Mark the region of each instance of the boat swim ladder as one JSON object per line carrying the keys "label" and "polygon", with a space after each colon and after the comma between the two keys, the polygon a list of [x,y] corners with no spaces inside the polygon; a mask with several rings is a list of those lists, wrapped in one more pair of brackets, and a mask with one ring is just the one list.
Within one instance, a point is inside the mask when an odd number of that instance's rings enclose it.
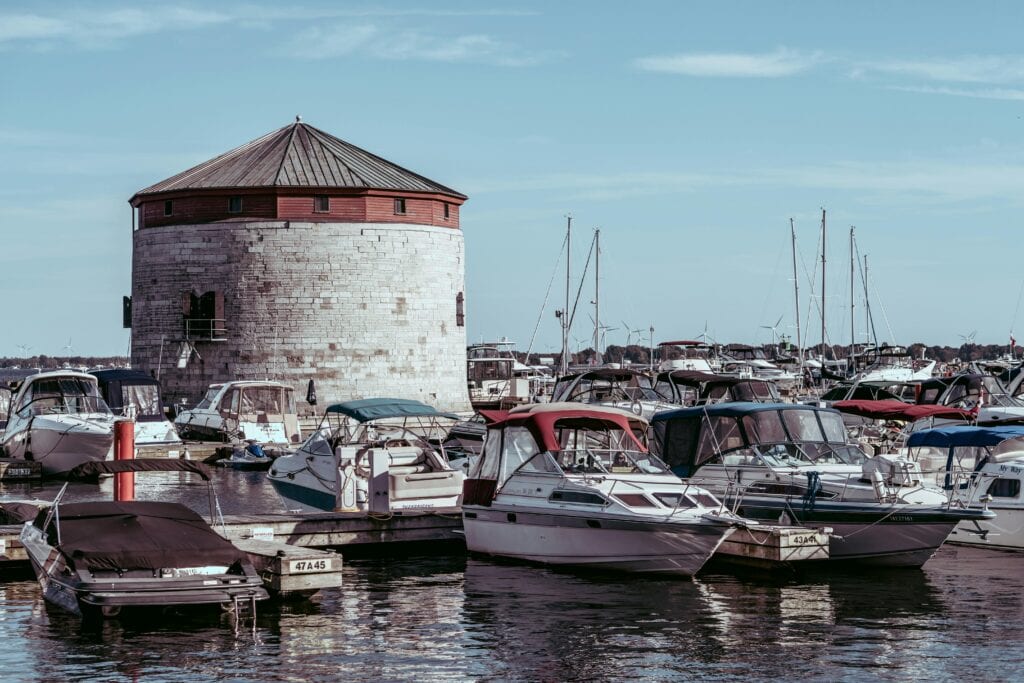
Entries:
{"label": "boat swim ladder", "polygon": [[243,610],[247,612],[247,616],[251,617],[251,634],[254,641],[258,641],[256,626],[256,618],[257,614],[256,605],[256,596],[254,592],[247,595],[233,595],[230,609],[234,616],[234,636],[239,636],[243,618]]}

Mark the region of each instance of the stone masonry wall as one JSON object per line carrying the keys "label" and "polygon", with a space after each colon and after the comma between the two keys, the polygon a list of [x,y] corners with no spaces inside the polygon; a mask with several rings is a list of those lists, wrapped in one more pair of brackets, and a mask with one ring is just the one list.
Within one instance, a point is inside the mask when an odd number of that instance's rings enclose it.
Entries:
{"label": "stone masonry wall", "polygon": [[[210,383],[239,379],[274,379],[294,385],[300,412],[320,412],[331,403],[358,398],[389,397],[417,399],[445,410],[468,410],[465,352],[466,328],[456,325],[456,297],[464,288],[464,251],[462,230],[409,224],[358,224],[269,221],[167,226],[137,230],[134,234],[132,366],[159,375],[167,402],[196,403]],[[196,352],[184,370],[176,367],[183,332],[181,291],[200,293],[216,290],[223,291],[226,341],[195,341]],[[312,409],[304,402],[308,380],[315,379],[319,405]]]}

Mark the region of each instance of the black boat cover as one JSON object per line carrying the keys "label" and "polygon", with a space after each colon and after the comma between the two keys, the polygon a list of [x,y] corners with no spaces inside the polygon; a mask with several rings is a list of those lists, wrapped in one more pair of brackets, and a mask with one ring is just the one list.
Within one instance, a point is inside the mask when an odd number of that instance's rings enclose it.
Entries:
{"label": "black boat cover", "polygon": [[[119,502],[99,501],[61,504],[47,529],[48,542],[60,550],[70,564],[77,569],[121,570],[211,566],[228,566],[247,562],[247,556],[227,540],[216,533],[197,513],[178,503],[143,501]],[[32,524],[42,529],[49,511],[42,510]],[[58,546],[56,524],[59,516],[60,542]]]}

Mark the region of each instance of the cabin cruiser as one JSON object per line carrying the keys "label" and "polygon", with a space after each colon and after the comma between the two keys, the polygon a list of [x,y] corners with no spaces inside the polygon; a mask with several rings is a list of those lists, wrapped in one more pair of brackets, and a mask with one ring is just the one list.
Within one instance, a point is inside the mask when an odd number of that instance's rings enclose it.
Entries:
{"label": "cabin cruiser", "polygon": [[[20,538],[47,601],[63,609],[88,618],[116,617],[123,608],[149,608],[194,605],[219,605],[236,609],[236,618],[240,607],[254,609],[255,601],[269,598],[260,578],[246,554],[215,532],[201,516],[181,504],[151,501],[98,501],[70,503],[61,502],[66,486],[54,501],[23,526]],[[142,471],[180,471],[194,473],[209,481],[210,470],[203,464],[185,460],[138,460],[83,463],[75,472],[80,476]]]}
{"label": "cabin cruiser", "polygon": [[514,342],[504,341],[478,344],[467,347],[467,377],[470,402],[474,409],[494,409],[529,402],[535,392],[532,377],[534,373],[530,367],[518,361],[513,352]]}
{"label": "cabin cruiser", "polygon": [[771,382],[760,379],[733,377],[724,375],[685,370],[676,370],[658,373],[654,386],[659,395],[669,397],[673,403],[683,406],[690,406],[724,402],[744,401],[776,403],[780,401],[780,395],[775,385]]}
{"label": "cabin cruiser", "polygon": [[861,353],[855,355],[853,359],[853,381],[880,383],[896,383],[926,380],[931,378],[936,365],[935,360],[915,359],[906,347],[895,345],[882,344],[881,346],[868,345]]}
{"label": "cabin cruiser", "polygon": [[572,403],[551,403],[519,407],[507,412],[486,413],[490,421],[483,451],[466,480],[462,506],[467,547],[473,552],[549,564],[693,576],[737,526],[744,524],[707,491],[679,480],[645,446],[648,422],[638,415],[610,407]]}
{"label": "cabin cruiser", "polygon": [[282,383],[271,381],[233,381],[210,385],[205,396],[194,408],[179,412],[175,418],[174,423],[181,437],[187,439],[228,441],[254,439],[262,443],[286,445],[299,443],[301,439],[293,388]]}
{"label": "cabin cruiser", "polygon": [[662,342],[658,344],[659,352],[661,359],[658,370],[662,372],[677,370],[684,370],[714,373],[721,370],[721,361],[714,346],[701,341],[689,340],[680,340]]}
{"label": "cabin cruiser", "polygon": [[906,445],[908,457],[918,462],[925,473],[933,473],[940,485],[971,509],[990,510],[997,514],[994,520],[965,521],[956,527],[949,538],[950,542],[1000,548],[1024,550],[1024,499],[1021,494],[1024,483],[1024,425],[968,426],[951,425],[912,433],[908,438]]}
{"label": "cabin cruiser", "polygon": [[676,410],[656,415],[652,423],[655,452],[680,476],[725,498],[742,517],[812,526],[827,526],[835,529],[830,545],[830,561],[854,561],[881,566],[920,567],[930,558],[960,521],[992,519],[993,512],[966,508],[949,499],[943,490],[926,483],[917,464],[895,455],[880,455],[868,458],[858,446],[849,443],[841,415],[835,410],[795,404],[731,403]]}
{"label": "cabin cruiser", "polygon": [[86,462],[112,458],[114,416],[100,395],[96,377],[82,372],[59,370],[31,375],[21,382],[11,400],[7,424],[0,442],[0,449],[7,458],[39,461],[44,476],[65,476],[72,468]]}
{"label": "cabin cruiser", "polygon": [[[97,378],[100,391],[106,403],[114,414],[134,421],[134,442],[136,446],[165,446],[172,449],[182,447],[182,442],[173,424],[168,420],[160,395],[160,383],[150,375],[142,371],[127,369],[92,370],[91,374]],[[173,458],[177,453],[168,451]]]}
{"label": "cabin cruiser", "polygon": [[463,472],[454,470],[439,443],[458,416],[442,412],[415,400],[380,398],[351,401],[329,406],[317,428],[297,451],[275,459],[268,473],[269,480],[288,508],[308,512],[343,510],[363,510],[382,513],[397,511],[451,508],[457,505],[462,491]]}
{"label": "cabin cruiser", "polygon": [[756,379],[770,381],[776,384],[779,390],[788,392],[794,388],[800,378],[798,374],[780,368],[770,361],[764,349],[759,347],[741,344],[728,344],[721,351],[721,373],[731,375],[745,379]]}
{"label": "cabin cruiser", "polygon": [[970,411],[975,415],[978,422],[991,423],[1002,421],[1019,421],[1024,419],[1024,400],[1014,396],[998,378],[992,375],[983,373],[960,373],[953,376],[933,378],[919,382],[915,387],[915,403],[923,405],[939,405],[960,408]]}
{"label": "cabin cruiser", "polygon": [[636,370],[613,367],[603,367],[565,376],[558,379],[552,391],[552,402],[571,402],[614,407],[629,411],[649,419],[658,411],[675,409],[677,405],[673,403],[670,396],[661,394],[654,386],[651,377]]}

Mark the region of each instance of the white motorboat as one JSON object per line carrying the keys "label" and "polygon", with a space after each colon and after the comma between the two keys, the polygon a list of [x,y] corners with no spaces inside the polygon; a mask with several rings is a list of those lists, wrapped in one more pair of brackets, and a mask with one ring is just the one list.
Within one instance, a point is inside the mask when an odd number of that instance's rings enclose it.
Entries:
{"label": "white motorboat", "polygon": [[127,369],[110,369],[90,372],[98,379],[100,392],[113,414],[134,420],[134,442],[136,446],[162,446],[167,448],[169,457],[177,457],[182,446],[182,441],[176,429],[165,413],[160,394],[160,382],[143,371]]}
{"label": "white motorboat", "polygon": [[77,371],[58,370],[35,374],[22,381],[12,399],[8,420],[0,445],[7,458],[39,461],[44,476],[62,476],[75,467],[86,462],[110,459],[112,455],[114,416],[100,395],[96,377]]}
{"label": "white motorboat", "polygon": [[328,407],[319,426],[296,452],[275,458],[267,477],[288,508],[309,512],[341,510],[364,510],[383,513],[404,510],[449,509],[457,506],[462,492],[463,472],[453,469],[439,444],[459,416],[441,412],[421,402],[402,399],[381,398],[345,402]]}
{"label": "white motorboat", "polygon": [[648,419],[660,411],[674,409],[678,407],[670,395],[663,395],[655,386],[650,376],[637,370],[609,366],[589,370],[560,377],[553,388],[551,401],[607,406],[629,411]]}
{"label": "white motorboat", "polygon": [[699,487],[683,483],[645,448],[647,421],[640,416],[614,408],[573,403],[554,403],[520,407],[508,412],[492,413],[483,450],[465,483],[462,512],[469,551],[554,565],[675,574],[693,576],[743,520],[728,512],[715,497]]}
{"label": "white motorboat", "polygon": [[1024,483],[1024,425],[975,426],[950,425],[911,433],[906,442],[908,456],[918,462],[925,473],[935,476],[937,483],[968,507],[977,510],[990,510],[996,514],[995,519],[961,522],[952,533],[948,541],[955,543],[1024,550],[1024,499],[1021,494]]}
{"label": "white motorboat", "polygon": [[228,441],[254,439],[264,444],[291,445],[298,444],[301,439],[293,388],[280,382],[268,381],[233,381],[210,385],[204,398],[193,408],[179,412],[175,418],[174,424],[182,438],[190,439]]}
{"label": "white motorboat", "polygon": [[[115,617],[125,608],[158,608],[205,605],[235,608],[236,619],[242,606],[255,612],[255,602],[270,597],[247,555],[219,534],[195,512],[181,504],[152,501],[98,501],[62,503],[63,489],[55,501],[23,526],[20,539],[42,589],[44,599],[72,613],[89,618]],[[137,460],[85,463],[77,471],[87,476],[144,471],[181,471],[195,473],[209,481],[210,473],[206,465],[185,460]]]}
{"label": "white motorboat", "polygon": [[831,527],[834,531],[830,544],[830,561],[852,561],[881,566],[920,567],[935,553],[959,522],[991,519],[995,515],[988,510],[967,508],[949,498],[943,490],[926,482],[917,464],[893,455],[866,456],[859,446],[850,443],[839,411],[797,404],[723,403],[658,414],[652,422],[655,450],[673,469],[675,473],[724,497],[744,517],[787,524]]}

